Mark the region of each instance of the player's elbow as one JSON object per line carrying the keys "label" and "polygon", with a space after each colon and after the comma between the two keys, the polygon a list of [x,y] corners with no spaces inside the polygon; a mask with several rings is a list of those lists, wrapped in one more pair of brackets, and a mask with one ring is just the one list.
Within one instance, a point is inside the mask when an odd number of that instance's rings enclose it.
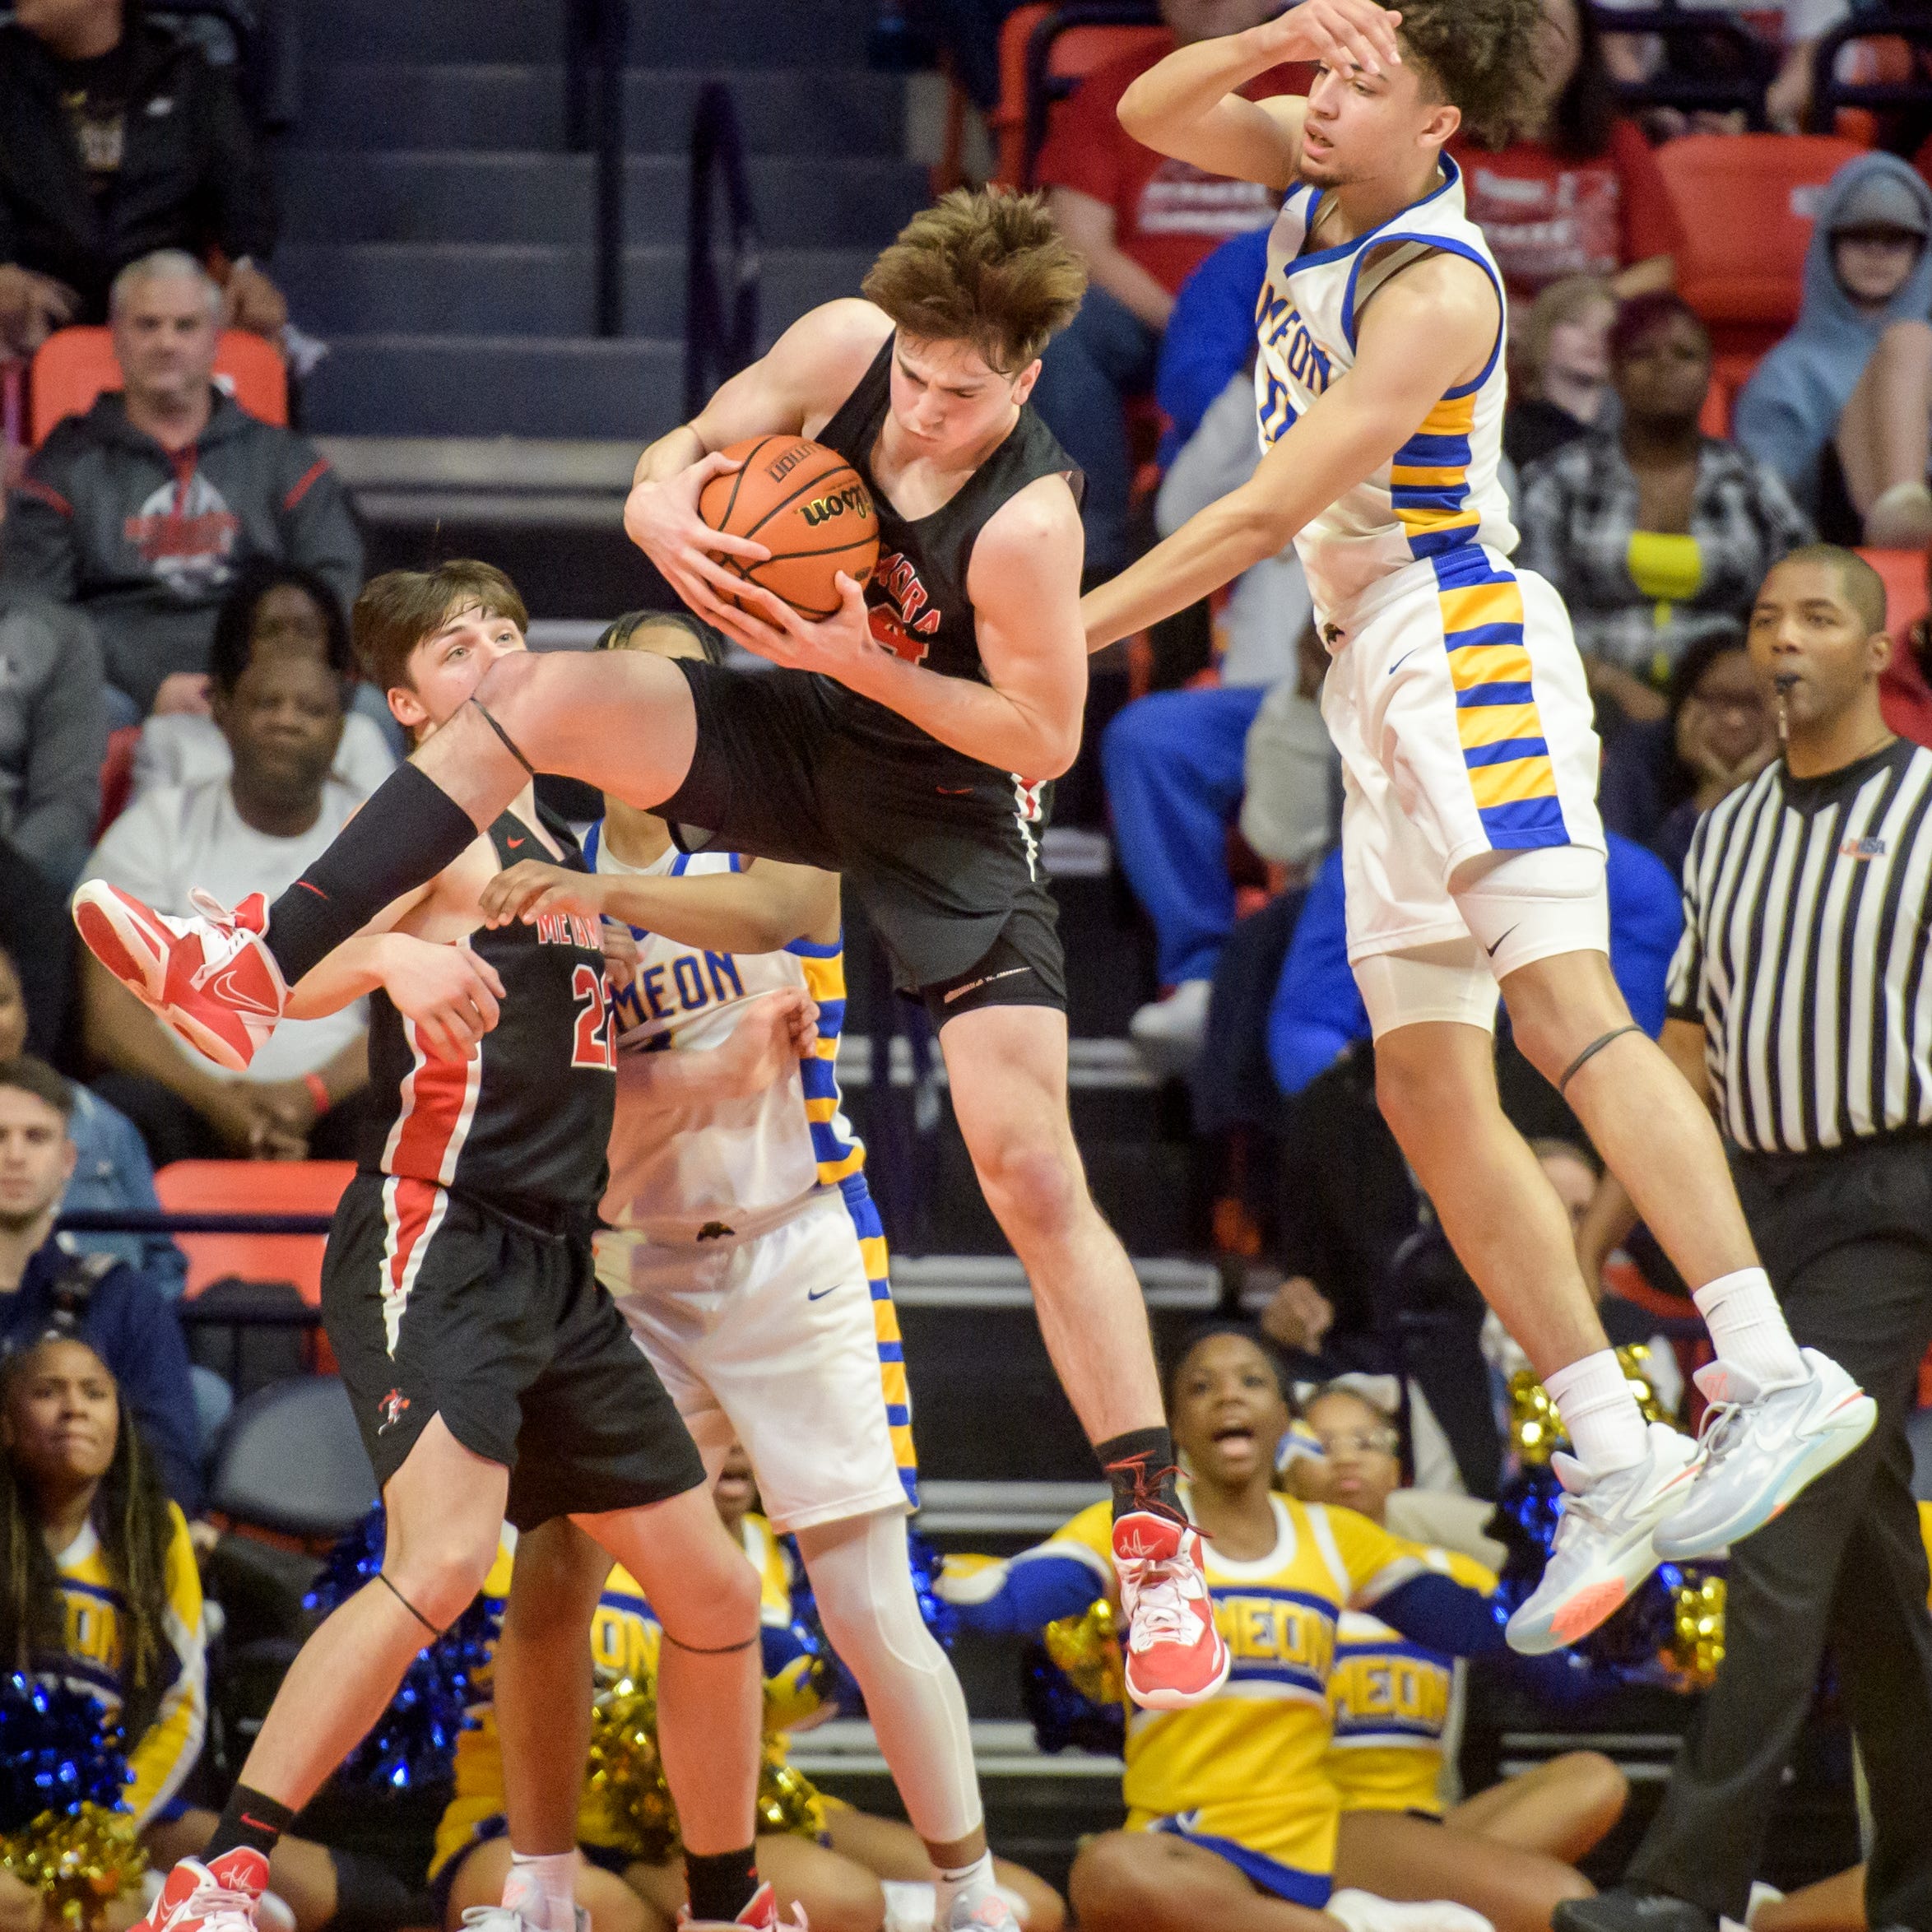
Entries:
{"label": "player's elbow", "polygon": [[1243,491],[1226,500],[1226,519],[1222,539],[1234,575],[1277,555],[1293,541],[1299,524],[1290,509],[1261,492]]}
{"label": "player's elbow", "polygon": [[1019,769],[1035,774],[1041,782],[1060,778],[1070,769],[1077,758],[1081,741],[1080,721],[1076,718],[1068,726],[1048,728],[1041,734],[1038,753]]}
{"label": "player's elbow", "polygon": [[1137,141],[1145,144],[1159,122],[1147,75],[1136,79],[1120,98],[1117,104],[1117,117],[1123,130]]}

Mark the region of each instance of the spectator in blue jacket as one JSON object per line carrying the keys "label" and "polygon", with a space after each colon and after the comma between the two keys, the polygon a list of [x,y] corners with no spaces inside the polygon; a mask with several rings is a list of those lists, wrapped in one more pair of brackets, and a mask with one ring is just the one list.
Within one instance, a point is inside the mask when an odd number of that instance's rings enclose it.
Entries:
{"label": "spectator in blue jacket", "polygon": [[[1297,1094],[1350,1047],[1371,1038],[1368,1018],[1347,960],[1342,857],[1339,848],[1330,855],[1312,885],[1289,945],[1269,1019],[1269,1052],[1276,1080],[1284,1094]],[[1682,929],[1682,899],[1678,882],[1666,865],[1645,848],[1614,833],[1607,834],[1611,970],[1635,1019],[1654,1038],[1665,1020],[1665,979]]]}
{"label": "spectator in blue jacket", "polygon": [[21,1056],[0,1064],[0,1349],[23,1347],[53,1328],[68,1327],[103,1358],[118,1382],[148,1447],[158,1461],[166,1492],[191,1518],[199,1508],[202,1490],[196,1402],[183,1336],[170,1301],[146,1275],[109,1256],[76,1252],[51,1232],[78,1156],[69,1131],[75,1101],[70,1084],[43,1061]]}
{"label": "spectator in blue jacket", "polygon": [[1208,410],[1235,376],[1252,366],[1256,348],[1254,318],[1266,274],[1268,227],[1243,232],[1218,246],[1188,276],[1178,292],[1163,340],[1156,375],[1156,398],[1168,422],[1159,453],[1163,468],[1194,434]]}

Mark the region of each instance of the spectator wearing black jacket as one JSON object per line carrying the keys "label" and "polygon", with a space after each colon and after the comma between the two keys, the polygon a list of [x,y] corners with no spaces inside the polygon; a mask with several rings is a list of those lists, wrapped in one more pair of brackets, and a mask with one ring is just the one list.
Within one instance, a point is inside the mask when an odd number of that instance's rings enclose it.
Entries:
{"label": "spectator wearing black jacket", "polygon": [[13,23],[0,28],[0,350],[30,354],[55,327],[106,319],[111,283],[126,264],[166,248],[225,262],[224,320],[271,336],[286,321],[286,303],[262,268],[276,235],[273,183],[233,84],[179,34],[144,18],[139,0],[15,0]]}
{"label": "spectator wearing black jacket", "polygon": [[67,1325],[100,1356],[121,1386],[146,1445],[157,1459],[166,1492],[192,1518],[202,1497],[196,1405],[185,1343],[173,1307],[147,1277],[121,1261],[72,1253],[51,1231],[77,1158],[68,1126],[74,1103],[69,1084],[42,1061],[22,1056],[0,1064],[0,1348],[25,1345],[53,1326]]}
{"label": "spectator wearing black jacket", "polygon": [[84,608],[100,632],[108,685],[127,702],[110,708],[110,723],[132,722],[152,710],[207,710],[205,674],[217,611],[242,565],[258,558],[296,564],[317,573],[346,608],[360,589],[363,549],[346,495],[332,470],[305,438],[250,416],[212,382],[221,292],[191,257],[165,250],[125,267],[114,283],[114,338],[126,387],[100,396],[86,415],[63,420],[35,453],[12,500],[0,565],[0,585]]}

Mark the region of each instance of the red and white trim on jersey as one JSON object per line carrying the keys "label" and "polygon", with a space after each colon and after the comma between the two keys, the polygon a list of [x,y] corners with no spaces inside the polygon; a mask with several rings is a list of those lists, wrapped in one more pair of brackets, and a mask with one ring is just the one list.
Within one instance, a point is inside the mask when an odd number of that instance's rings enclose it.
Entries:
{"label": "red and white trim on jersey", "polygon": [[453,1181],[460,1153],[472,1123],[481,1085],[484,1046],[467,1061],[454,1061],[431,1055],[414,1022],[405,1022],[404,1032],[413,1056],[413,1066],[401,1084],[399,1112],[385,1144],[381,1163],[383,1172],[448,1185]]}
{"label": "red and white trim on jersey", "polygon": [[1028,781],[1017,773],[1010,773],[1015,788],[1015,806],[1016,822],[1029,866],[1029,879],[1037,883],[1039,876],[1037,862],[1039,849],[1038,842],[1033,829],[1040,824],[1043,817],[1043,781]]}
{"label": "red and white trim on jersey", "polygon": [[399,1339],[400,1326],[425,1256],[446,1214],[449,1196],[445,1188],[413,1177],[391,1175],[382,1190],[386,1229],[380,1288],[383,1303],[386,1349],[393,1359]]}

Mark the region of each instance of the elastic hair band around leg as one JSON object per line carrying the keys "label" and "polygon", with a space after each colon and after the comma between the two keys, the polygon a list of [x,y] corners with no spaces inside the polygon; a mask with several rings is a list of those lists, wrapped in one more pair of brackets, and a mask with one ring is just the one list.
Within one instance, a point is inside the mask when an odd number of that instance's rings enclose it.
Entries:
{"label": "elastic hair band around leg", "polygon": [[417,1621],[435,1637],[439,1638],[444,1634],[444,1631],[435,1625],[409,1601],[383,1571],[378,1571],[376,1577]]}
{"label": "elastic hair band around leg", "polygon": [[1644,1029],[1638,1024],[1632,1023],[1608,1032],[1589,1044],[1575,1057],[1557,1083],[1559,1098],[1565,1096],[1567,1086],[1581,1069],[1591,1059],[1614,1040],[1628,1033],[1642,1033]]}
{"label": "elastic hair band around leg", "polygon": [[670,1633],[668,1630],[661,1630],[662,1640],[689,1654],[704,1656],[718,1656],[731,1654],[748,1650],[759,1642],[759,1637],[755,1635],[741,1642],[718,1646],[695,1646],[685,1644]]}
{"label": "elastic hair band around leg", "polygon": [[479,700],[473,698],[471,701],[505,748],[530,776],[536,776],[535,769],[501,725]]}

